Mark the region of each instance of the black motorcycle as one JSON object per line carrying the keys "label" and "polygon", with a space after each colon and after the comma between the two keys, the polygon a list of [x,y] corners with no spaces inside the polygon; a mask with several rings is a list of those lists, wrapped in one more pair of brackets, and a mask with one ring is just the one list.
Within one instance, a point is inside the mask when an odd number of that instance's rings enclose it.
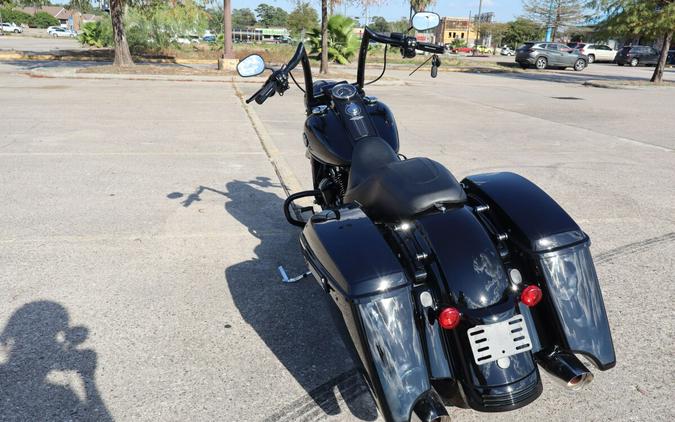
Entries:
{"label": "black motorcycle", "polygon": [[[590,239],[555,201],[529,180],[509,172],[472,175],[459,182],[440,164],[428,158],[406,158],[399,153],[399,142],[395,118],[386,104],[364,94],[365,61],[372,41],[390,48],[399,48],[403,57],[413,58],[418,50],[429,53],[434,78],[445,48],[402,33],[381,34],[366,28],[361,42],[356,83],[337,81],[313,81],[308,56],[301,43],[290,61],[273,72],[262,88],[246,101],[260,104],[276,93],[282,95],[289,87],[289,77],[304,92],[307,116],[303,136],[310,161],[314,190],[290,194],[283,208],[289,223],[303,227],[299,241],[310,272],[329,296],[347,345],[351,345],[382,414],[389,421],[409,421],[413,415],[425,422],[448,420],[446,405],[461,406],[488,412],[507,411],[528,405],[542,393],[539,365],[571,389],[579,389],[592,380],[593,374],[574,354],[582,355],[601,371],[615,366],[615,355],[608,321],[590,250]],[[250,55],[237,65],[241,76],[254,76],[268,69],[260,55]],[[411,29],[428,30],[438,25],[439,16],[425,12],[414,15]],[[310,196],[321,210],[304,220],[294,202]],[[302,89],[290,72],[301,63],[305,81]]]}

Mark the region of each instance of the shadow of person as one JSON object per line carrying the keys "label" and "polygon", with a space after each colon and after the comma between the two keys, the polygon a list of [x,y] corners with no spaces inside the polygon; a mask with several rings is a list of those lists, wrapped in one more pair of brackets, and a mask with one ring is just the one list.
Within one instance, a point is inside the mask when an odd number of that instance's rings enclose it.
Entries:
{"label": "shadow of person", "polygon": [[0,335],[0,349],[5,358],[0,365],[0,420],[45,421],[109,421],[113,420],[104,403],[95,384],[96,354],[94,350],[78,348],[88,337],[88,328],[81,326],[71,327],[66,309],[58,303],[47,301],[36,301],[24,305],[14,313]]}
{"label": "shadow of person", "polygon": [[216,193],[226,197],[225,210],[261,242],[255,248],[253,258],[232,265],[225,269],[225,278],[234,303],[244,320],[253,328],[269,349],[308,394],[283,406],[272,415],[268,415],[266,420],[311,420],[319,418],[322,413],[333,415],[341,412],[335,390],[340,391],[340,396],[354,416],[363,420],[374,420],[377,416],[376,408],[360,376],[353,370],[354,364],[333,323],[323,291],[313,279],[308,278],[294,284],[281,283],[277,267],[282,264],[291,276],[306,271],[298,240],[299,230],[287,224],[283,216],[283,200],[274,191],[281,186],[271,182],[269,178],[259,177],[254,180],[228,182],[224,191],[200,186],[191,194],[172,193],[166,196],[174,200],[186,196],[180,203],[185,208],[198,201],[205,192]]}

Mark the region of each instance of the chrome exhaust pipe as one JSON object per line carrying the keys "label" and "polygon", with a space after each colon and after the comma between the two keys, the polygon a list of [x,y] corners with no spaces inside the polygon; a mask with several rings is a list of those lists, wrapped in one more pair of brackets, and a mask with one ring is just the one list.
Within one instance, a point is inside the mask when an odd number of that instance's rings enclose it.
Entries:
{"label": "chrome exhaust pipe", "polygon": [[574,391],[582,389],[593,380],[593,373],[573,354],[558,351],[538,358],[538,362],[546,371],[552,375],[567,388]]}
{"label": "chrome exhaust pipe", "polygon": [[423,394],[421,398],[419,398],[413,409],[413,414],[423,422],[450,422],[450,418],[441,398],[433,387],[430,390]]}

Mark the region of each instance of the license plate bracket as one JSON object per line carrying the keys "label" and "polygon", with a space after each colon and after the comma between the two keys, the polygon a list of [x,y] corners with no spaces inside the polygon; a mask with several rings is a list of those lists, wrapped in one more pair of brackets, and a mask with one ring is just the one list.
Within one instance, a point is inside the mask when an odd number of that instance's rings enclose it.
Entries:
{"label": "license plate bracket", "polygon": [[467,330],[469,341],[476,364],[481,365],[506,357],[532,350],[532,344],[526,324],[522,315],[517,315],[507,320],[492,324],[475,326]]}

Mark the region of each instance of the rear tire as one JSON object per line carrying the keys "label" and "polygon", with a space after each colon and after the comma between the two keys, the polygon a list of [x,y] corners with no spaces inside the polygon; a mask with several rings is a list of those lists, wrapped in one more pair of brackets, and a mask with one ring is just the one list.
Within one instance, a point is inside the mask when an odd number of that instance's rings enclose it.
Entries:
{"label": "rear tire", "polygon": [[538,57],[535,63],[535,66],[538,70],[542,70],[546,69],[547,65],[547,59],[544,57]]}
{"label": "rear tire", "polygon": [[639,63],[639,60],[637,58],[633,58],[630,62],[630,66],[633,67],[637,67]]}
{"label": "rear tire", "polygon": [[590,64],[595,62],[595,56],[592,54],[588,56],[588,63]]}
{"label": "rear tire", "polygon": [[581,71],[586,68],[586,64],[585,60],[581,59],[579,59],[575,62],[574,66],[574,70],[577,71]]}

